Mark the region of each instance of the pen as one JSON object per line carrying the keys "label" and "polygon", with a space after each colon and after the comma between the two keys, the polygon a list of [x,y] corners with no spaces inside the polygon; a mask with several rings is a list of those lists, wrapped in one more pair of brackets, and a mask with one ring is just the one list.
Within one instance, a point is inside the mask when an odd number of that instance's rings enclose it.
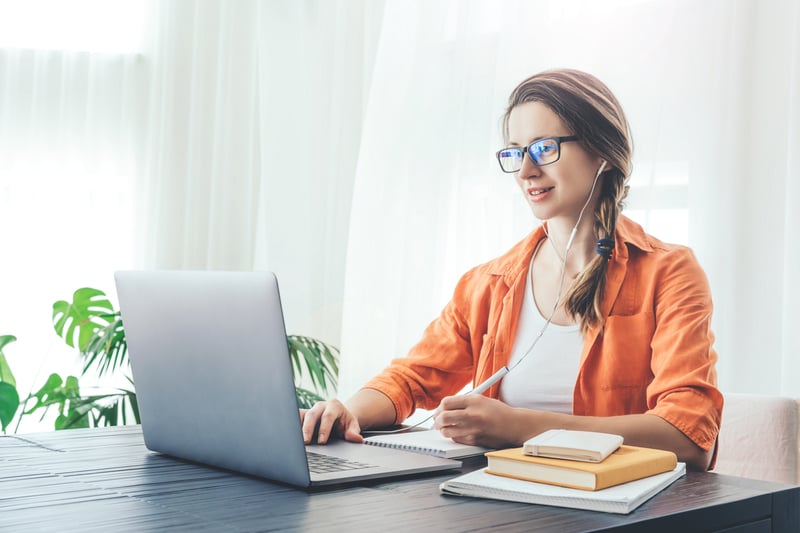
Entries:
{"label": "pen", "polygon": [[[485,381],[470,391],[466,393],[466,395],[483,393],[505,376],[511,370],[506,366],[504,366]],[[372,435],[377,434],[390,434],[404,432],[417,427],[433,418],[434,414],[433,413],[423,420],[411,426],[406,426],[398,429],[390,430],[366,430],[361,433],[366,434]]]}
{"label": "pen", "polygon": [[503,366],[503,367],[485,381],[479,385],[466,394],[481,394],[487,390],[505,376],[510,370],[507,366]]}

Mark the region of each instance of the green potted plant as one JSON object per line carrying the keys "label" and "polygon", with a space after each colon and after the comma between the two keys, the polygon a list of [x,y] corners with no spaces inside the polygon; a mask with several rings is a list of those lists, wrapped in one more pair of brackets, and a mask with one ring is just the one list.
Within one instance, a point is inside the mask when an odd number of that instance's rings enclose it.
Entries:
{"label": "green potted plant", "polygon": [[9,365],[7,356],[4,352],[6,346],[17,339],[11,335],[2,335],[0,339],[0,429],[4,434],[10,430],[16,433],[23,415],[30,415],[39,410],[45,412],[51,408],[57,409],[58,415],[55,422],[55,429],[64,429],[68,427],[89,427],[88,417],[82,416],[79,408],[81,401],[78,380],[75,376],[69,376],[64,380],[57,374],[51,373],[45,383],[38,391],[30,393],[27,397],[21,400],[16,387],[16,381]]}
{"label": "green potted plant", "polygon": [[[51,408],[58,409],[55,429],[108,426],[140,422],[133,379],[130,374],[126,339],[120,312],[116,310],[103,292],[93,288],[81,288],[74,292],[72,302],[61,300],[53,304],[53,322],[56,333],[70,346],[79,350],[83,362],[80,378],[92,372],[98,380],[120,372],[131,386],[98,389],[92,394],[82,393],[78,377],[69,376],[64,380],[57,374],[51,374],[44,386],[20,400],[14,377],[2,348],[17,339],[11,335],[0,336],[0,424],[4,433],[12,424],[12,420],[17,416],[16,429],[22,416],[40,411],[44,414]],[[290,334],[287,339],[295,383],[309,382],[311,388],[296,386],[296,397],[301,408],[307,408],[335,391],[338,369],[339,349],[315,338]]]}

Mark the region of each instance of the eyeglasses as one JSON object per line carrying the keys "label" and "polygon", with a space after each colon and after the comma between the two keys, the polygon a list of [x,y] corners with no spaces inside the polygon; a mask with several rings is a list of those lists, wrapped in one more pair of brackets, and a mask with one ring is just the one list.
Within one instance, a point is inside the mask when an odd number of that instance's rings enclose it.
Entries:
{"label": "eyeglasses", "polygon": [[560,146],[562,142],[577,141],[578,137],[573,135],[541,139],[533,142],[526,147],[509,147],[499,150],[496,155],[501,168],[503,172],[511,173],[521,170],[523,158],[526,152],[533,163],[538,166],[544,166],[558,161],[560,157]]}

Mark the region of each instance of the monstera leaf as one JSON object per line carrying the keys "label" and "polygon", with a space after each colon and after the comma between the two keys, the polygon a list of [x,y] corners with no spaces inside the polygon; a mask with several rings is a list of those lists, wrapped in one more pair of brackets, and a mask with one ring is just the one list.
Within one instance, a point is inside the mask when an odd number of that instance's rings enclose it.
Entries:
{"label": "monstera leaf", "polygon": [[62,300],[53,304],[53,320],[55,331],[70,346],[77,348],[84,357],[83,375],[91,366],[96,365],[99,377],[127,364],[127,345],[120,315],[113,307],[103,291],[92,288],[82,288],[75,291],[71,303]]}
{"label": "monstera leaf", "polygon": [[88,347],[97,330],[107,326],[109,322],[107,316],[114,313],[113,307],[103,292],[92,288],[81,288],[74,292],[72,304],[62,300],[53,304],[53,319],[56,333],[63,338],[68,345],[77,348],[82,352]]}
{"label": "monstera leaf", "polygon": [[[52,407],[56,407],[59,413],[55,423],[55,429],[80,428],[90,427],[89,419],[86,413],[76,412],[76,402],[81,399],[79,383],[77,378],[69,375],[64,381],[58,374],[53,373],[48,378],[45,384],[25,401],[26,405],[30,400],[34,400],[34,405],[23,412],[27,415],[42,409],[42,420],[46,412]],[[66,420],[72,420],[71,424],[67,425]]]}

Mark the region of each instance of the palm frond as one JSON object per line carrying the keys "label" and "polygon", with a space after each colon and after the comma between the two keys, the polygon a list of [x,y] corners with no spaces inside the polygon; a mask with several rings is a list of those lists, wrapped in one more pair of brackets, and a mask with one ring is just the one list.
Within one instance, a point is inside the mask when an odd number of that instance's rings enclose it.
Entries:
{"label": "palm frond", "polygon": [[295,378],[295,382],[299,382],[301,378],[307,374],[315,390],[320,394],[326,396],[335,392],[338,378],[338,363],[339,349],[312,337],[296,335],[289,335],[287,339]]}
{"label": "palm frond", "polygon": [[301,409],[309,409],[317,402],[325,399],[313,392],[308,390],[301,387],[297,387],[295,388],[298,406]]}

